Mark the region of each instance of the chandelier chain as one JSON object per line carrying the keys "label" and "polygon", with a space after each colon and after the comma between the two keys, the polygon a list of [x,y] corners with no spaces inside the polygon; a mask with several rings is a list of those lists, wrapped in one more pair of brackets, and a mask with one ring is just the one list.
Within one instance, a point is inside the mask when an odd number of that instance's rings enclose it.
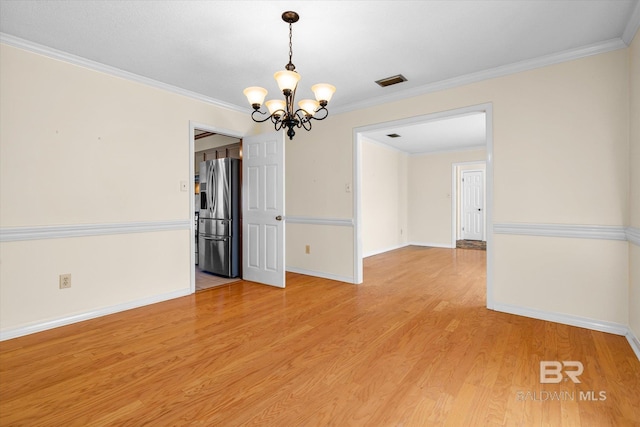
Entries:
{"label": "chandelier chain", "polygon": [[289,23],[289,64],[292,64],[292,23]]}

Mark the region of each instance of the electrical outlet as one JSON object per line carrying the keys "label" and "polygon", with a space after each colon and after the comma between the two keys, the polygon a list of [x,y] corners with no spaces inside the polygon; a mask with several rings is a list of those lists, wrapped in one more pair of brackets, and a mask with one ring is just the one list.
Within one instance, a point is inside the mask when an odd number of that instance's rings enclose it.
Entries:
{"label": "electrical outlet", "polygon": [[310,254],[310,245],[306,245],[305,248],[305,254]]}
{"label": "electrical outlet", "polygon": [[60,289],[64,289],[71,288],[71,274],[61,274],[59,277],[59,287]]}

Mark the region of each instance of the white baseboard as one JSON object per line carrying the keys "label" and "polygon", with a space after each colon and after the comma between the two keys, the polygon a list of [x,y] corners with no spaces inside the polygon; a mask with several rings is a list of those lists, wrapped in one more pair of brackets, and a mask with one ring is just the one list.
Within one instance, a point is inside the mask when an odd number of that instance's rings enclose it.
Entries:
{"label": "white baseboard", "polygon": [[633,332],[629,327],[626,336],[627,340],[629,343],[637,358],[640,360],[640,340]]}
{"label": "white baseboard", "polygon": [[15,328],[10,328],[0,331],[0,341],[2,341],[51,329],[75,323],[132,309],[164,301],[192,294],[189,288],[180,290],[164,294],[156,295],[137,300],[111,306],[78,314],[26,325]]}
{"label": "white baseboard", "polygon": [[519,315],[536,319],[548,321],[604,332],[610,333],[618,335],[626,336],[629,330],[627,326],[622,324],[580,317],[571,315],[552,312],[505,304],[495,303],[494,310],[511,314]]}
{"label": "white baseboard", "polygon": [[640,360],[640,340],[634,334],[628,326],[622,324],[597,320],[564,314],[550,312],[505,304],[494,304],[494,310],[496,311],[538,319],[593,330],[625,336],[637,358]]}
{"label": "white baseboard", "polygon": [[285,271],[311,276],[349,283],[350,284],[354,284],[355,282],[353,277],[344,276],[336,275],[330,273],[322,272],[300,268],[287,266]]}
{"label": "white baseboard", "polygon": [[421,242],[410,242],[409,245],[416,246],[433,247],[438,248],[442,248],[455,249],[455,242],[453,245],[445,243],[422,242]]}
{"label": "white baseboard", "polygon": [[364,258],[377,255],[391,251],[403,248],[409,246],[409,243],[399,245],[395,246],[377,250],[371,251],[364,254],[363,257]]}

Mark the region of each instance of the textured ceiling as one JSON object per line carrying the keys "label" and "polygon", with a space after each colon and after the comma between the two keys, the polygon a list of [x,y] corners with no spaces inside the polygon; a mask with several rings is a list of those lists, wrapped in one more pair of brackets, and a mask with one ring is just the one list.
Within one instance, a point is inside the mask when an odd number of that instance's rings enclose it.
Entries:
{"label": "textured ceiling", "polygon": [[[474,113],[409,125],[396,126],[392,125],[385,129],[366,132],[362,134],[365,138],[390,146],[400,151],[410,154],[420,154],[436,152],[476,149],[482,149],[486,147],[486,119],[484,113]],[[399,135],[392,138],[388,135]]]}
{"label": "textured ceiling", "polygon": [[[231,106],[249,111],[242,89],[252,85],[264,86],[270,92],[266,99],[279,96],[272,75],[288,62],[288,25],[279,18],[284,10],[296,10],[300,15],[300,21],[293,25],[293,61],[302,77],[297,98],[312,97],[310,86],[321,81],[335,84],[337,91],[329,106],[330,112],[335,113],[421,93],[425,87],[498,68],[598,45],[627,42],[638,28],[638,0],[467,1],[116,1],[0,0],[0,31],[3,35],[52,48],[195,93]],[[373,81],[402,73],[409,81],[382,89]]]}

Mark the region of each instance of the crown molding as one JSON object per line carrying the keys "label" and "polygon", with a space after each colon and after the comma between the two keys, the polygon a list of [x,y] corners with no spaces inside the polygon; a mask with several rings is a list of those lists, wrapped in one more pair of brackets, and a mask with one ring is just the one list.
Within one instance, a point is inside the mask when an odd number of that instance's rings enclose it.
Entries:
{"label": "crown molding", "polygon": [[4,33],[0,33],[0,43],[32,52],[38,54],[92,70],[138,83],[166,91],[222,108],[246,114],[250,114],[251,110],[247,108],[243,108],[236,105],[224,102],[195,92],[184,89],[113,67],[68,53],[42,45],[26,40]]}
{"label": "crown molding", "polygon": [[630,45],[637,32],[640,28],[640,2],[637,2],[633,11],[628,21],[622,36],[622,39],[627,46]]}
{"label": "crown molding", "polygon": [[[626,27],[623,38],[618,38],[528,60],[518,62],[436,82],[421,86],[398,91],[391,94],[373,98],[341,106],[332,107],[332,115],[344,113],[423,95],[430,93],[507,75],[543,67],[615,50],[626,48],[640,25],[640,7],[636,7]],[[0,42],[12,46],[93,70],[160,89],[223,108],[246,114],[250,114],[252,110],[206,96],[113,67],[0,32]]]}
{"label": "crown molding", "polygon": [[486,150],[486,144],[481,145],[449,148],[441,147],[419,152],[408,154],[412,157],[424,156],[429,155],[447,153],[460,152],[475,151],[482,150]]}
{"label": "crown molding", "polygon": [[485,70],[412,88],[401,90],[388,95],[377,97],[346,105],[332,108],[332,114],[339,114],[376,106],[382,104],[406,99],[434,92],[457,87],[490,79],[530,70],[612,51],[626,48],[627,44],[620,38],[610,40],[556,53]]}

